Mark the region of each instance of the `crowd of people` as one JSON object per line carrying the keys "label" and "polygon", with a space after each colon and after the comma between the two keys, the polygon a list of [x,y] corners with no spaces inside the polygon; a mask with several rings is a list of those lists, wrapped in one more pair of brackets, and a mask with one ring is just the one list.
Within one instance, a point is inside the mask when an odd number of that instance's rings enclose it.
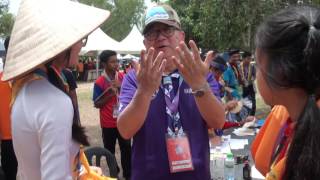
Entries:
{"label": "crowd of people", "polygon": [[[319,153],[320,103],[319,99],[320,85],[320,50],[320,8],[304,6],[286,8],[266,19],[257,29],[254,56],[251,52],[232,49],[227,51],[229,58],[225,58],[215,51],[201,52],[193,40],[186,42],[179,16],[171,6],[160,3],[146,10],[142,30],[146,50],[141,51],[139,62],[132,61],[132,69],[120,73],[116,52],[109,50],[102,51],[99,57],[103,70],[102,74],[94,81],[92,103],[99,111],[103,147],[115,155],[115,146],[117,139],[120,147],[123,176],[126,180],[159,179],[210,180],[209,136],[208,129],[214,129],[215,134],[223,129],[243,125],[246,121],[255,121],[256,107],[255,79],[262,99],[273,108],[252,145],[252,156],[259,171],[269,180],[313,180],[320,176]],[[80,156],[80,145],[89,146],[88,138],[81,123],[76,92],[76,78],[85,76],[84,64],[78,64],[78,53],[85,44],[87,36],[104,22],[109,16],[111,12],[67,0],[23,0],[10,37],[6,41],[7,54],[5,60],[4,70],[1,74],[0,91],[3,97],[0,104],[1,164],[7,179],[16,179],[17,173],[20,180],[61,179],[80,179],[83,175]],[[79,70],[79,75],[74,76],[68,67],[72,66]]]}

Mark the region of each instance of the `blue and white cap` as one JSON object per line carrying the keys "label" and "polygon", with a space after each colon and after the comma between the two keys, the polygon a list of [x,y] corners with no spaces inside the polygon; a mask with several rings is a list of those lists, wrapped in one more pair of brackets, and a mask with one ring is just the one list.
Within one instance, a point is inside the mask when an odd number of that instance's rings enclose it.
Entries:
{"label": "blue and white cap", "polygon": [[166,4],[160,4],[150,8],[146,11],[144,19],[143,33],[144,35],[152,23],[158,22],[166,24],[170,26],[176,27],[177,29],[181,29],[181,25],[180,20],[175,10],[170,6]]}

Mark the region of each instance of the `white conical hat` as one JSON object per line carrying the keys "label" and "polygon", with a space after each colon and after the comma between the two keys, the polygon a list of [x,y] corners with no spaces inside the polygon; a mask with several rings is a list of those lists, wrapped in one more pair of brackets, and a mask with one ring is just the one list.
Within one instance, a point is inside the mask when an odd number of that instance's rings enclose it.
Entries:
{"label": "white conical hat", "polygon": [[9,44],[2,80],[9,80],[21,75],[32,70],[36,67],[47,62],[54,57],[85,37],[103,23],[109,16],[111,12],[96,8],[79,3],[66,0],[22,0],[14,25]]}

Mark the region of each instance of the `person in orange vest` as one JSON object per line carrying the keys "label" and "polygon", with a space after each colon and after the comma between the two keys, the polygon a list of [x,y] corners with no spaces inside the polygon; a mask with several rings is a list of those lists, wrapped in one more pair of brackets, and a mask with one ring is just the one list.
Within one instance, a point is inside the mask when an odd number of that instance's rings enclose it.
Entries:
{"label": "person in orange vest", "polygon": [[320,65],[320,9],[315,7],[300,6],[286,8],[276,13],[263,22],[258,29],[256,37],[257,82],[259,91],[265,103],[273,107],[273,108],[264,125],[259,132],[252,145],[252,156],[255,161],[256,168],[265,176],[267,180],[312,180],[319,179],[320,175],[320,107],[319,93],[320,85],[320,73],[319,69]]}
{"label": "person in orange vest", "polygon": [[[1,80],[3,72],[0,72],[0,92],[1,96],[0,105],[0,126],[1,148],[1,163],[6,179],[11,180],[15,180],[17,175],[17,167],[18,165],[13,146],[12,142],[11,127],[11,121],[10,114],[11,110],[10,106],[11,96],[11,83],[7,82]],[[8,47],[10,39],[9,35],[5,40],[4,44],[6,52]],[[5,63],[5,57],[4,59],[4,65]]]}

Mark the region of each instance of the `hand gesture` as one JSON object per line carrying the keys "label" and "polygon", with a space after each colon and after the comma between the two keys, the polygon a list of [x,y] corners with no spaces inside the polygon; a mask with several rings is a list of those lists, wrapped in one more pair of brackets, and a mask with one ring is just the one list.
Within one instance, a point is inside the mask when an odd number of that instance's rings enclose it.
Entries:
{"label": "hand gesture", "polygon": [[166,63],[166,59],[162,59],[164,55],[163,52],[159,52],[157,56],[155,58],[154,50],[153,46],[148,50],[147,54],[143,49],[141,52],[140,59],[141,57],[140,64],[134,62],[134,68],[136,72],[136,74],[138,85],[138,90],[140,87],[142,91],[146,94],[150,95],[150,98],[159,87],[161,82],[162,76]]}
{"label": "hand gesture", "polygon": [[229,111],[233,109],[237,106],[238,102],[237,100],[232,100],[228,102],[227,101],[225,108],[228,112]]}
{"label": "hand gesture", "polygon": [[184,42],[180,42],[178,48],[177,46],[176,50],[179,55],[179,57],[172,57],[173,60],[184,79],[193,90],[199,89],[203,87],[207,81],[207,75],[209,71],[210,63],[212,61],[213,57],[213,53],[211,50],[208,54],[204,62],[201,59],[199,51],[194,41],[191,40],[189,43],[191,50],[190,50]]}
{"label": "hand gesture", "polygon": [[111,87],[116,88],[116,89],[121,87],[121,86],[120,82],[116,80],[112,80],[111,83]]}

